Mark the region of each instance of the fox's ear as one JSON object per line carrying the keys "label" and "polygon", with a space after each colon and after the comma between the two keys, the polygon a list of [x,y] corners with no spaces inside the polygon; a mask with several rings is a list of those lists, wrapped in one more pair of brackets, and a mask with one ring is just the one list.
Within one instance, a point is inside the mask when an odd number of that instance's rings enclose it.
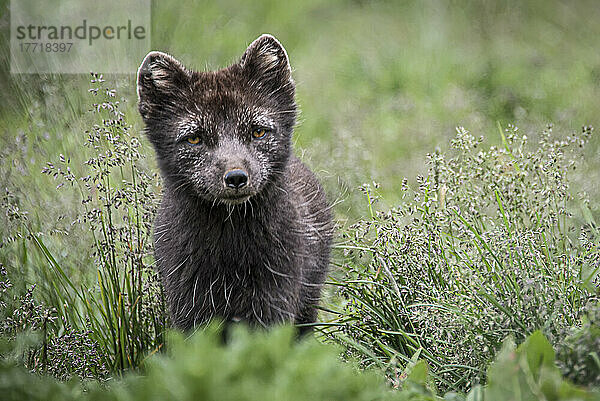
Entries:
{"label": "fox's ear", "polygon": [[153,108],[154,107],[163,105],[175,96],[179,92],[189,86],[191,73],[177,60],[168,54],[157,51],[151,51],[143,60],[138,70],[137,77],[137,91],[139,103],[139,111],[143,118],[148,118]]}
{"label": "fox's ear", "polygon": [[240,60],[240,65],[253,80],[259,82],[271,83],[279,85],[290,84],[289,86],[293,86],[293,81],[291,75],[291,68],[286,50],[276,38],[268,34],[263,34],[251,43]]}

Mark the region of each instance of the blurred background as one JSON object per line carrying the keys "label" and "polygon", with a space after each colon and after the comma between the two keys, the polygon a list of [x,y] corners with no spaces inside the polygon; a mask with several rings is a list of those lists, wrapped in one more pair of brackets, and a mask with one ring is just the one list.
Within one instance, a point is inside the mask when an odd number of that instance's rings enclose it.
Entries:
{"label": "blurred background", "polygon": [[[403,177],[414,183],[415,176],[426,173],[426,154],[437,150],[446,150],[457,126],[462,126],[488,143],[501,144],[499,128],[514,122],[532,141],[550,122],[559,138],[581,130],[582,125],[598,125],[600,77],[600,6],[597,1],[398,1],[313,0],[293,2],[271,1],[236,2],[231,0],[211,1],[178,0],[152,2],[152,49],[169,52],[193,69],[217,69],[237,60],[251,41],[264,32],[273,33],[288,50],[297,84],[297,99],[302,111],[294,137],[297,153],[320,175],[332,201],[340,201],[336,208],[339,221],[351,221],[366,214],[365,202],[358,188],[362,183],[379,182],[383,208],[397,204]],[[89,93],[89,76],[79,75],[12,75],[8,73],[9,1],[1,0],[0,5],[1,58],[0,87],[0,187],[9,189],[19,200],[21,208],[30,212],[42,231],[50,230],[80,206],[68,193],[55,191],[56,183],[40,172],[46,162],[64,154],[75,168],[86,160],[85,133],[96,118],[88,113],[93,101]],[[115,89],[133,133],[141,135],[142,124],[136,108],[135,79],[133,74],[104,77]],[[578,187],[592,195],[592,212],[598,216],[598,140],[594,137],[576,179]],[[142,148],[149,171],[156,171],[151,146],[142,136]]]}

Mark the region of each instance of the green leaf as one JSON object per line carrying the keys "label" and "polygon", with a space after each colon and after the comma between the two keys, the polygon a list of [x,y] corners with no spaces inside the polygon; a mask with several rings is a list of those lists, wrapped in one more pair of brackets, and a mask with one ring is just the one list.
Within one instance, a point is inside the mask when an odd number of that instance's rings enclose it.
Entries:
{"label": "green leaf", "polygon": [[554,362],[555,358],[554,350],[549,342],[539,330],[531,334],[526,340],[518,349],[518,352],[525,354],[529,370],[535,381],[539,380],[541,371],[543,367],[550,369],[555,368]]}
{"label": "green leaf", "polygon": [[[564,380],[559,370],[554,363],[554,351],[546,338],[539,331],[533,333],[518,349],[511,338],[506,340],[496,360],[490,367],[488,371],[488,383],[484,391],[484,399],[490,401],[500,400],[505,401],[574,400],[600,400],[600,393],[592,392],[579,388]],[[470,399],[476,400],[475,395],[469,394]]]}
{"label": "green leaf", "polygon": [[428,366],[426,362],[420,359],[413,367],[411,371],[408,376],[408,380],[419,384],[426,385],[428,380],[429,370]]}

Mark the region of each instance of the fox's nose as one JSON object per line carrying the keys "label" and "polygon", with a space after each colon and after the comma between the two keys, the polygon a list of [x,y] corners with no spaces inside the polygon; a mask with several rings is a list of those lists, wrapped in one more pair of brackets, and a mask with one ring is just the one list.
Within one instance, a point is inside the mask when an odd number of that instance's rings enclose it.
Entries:
{"label": "fox's nose", "polygon": [[246,171],[239,169],[235,169],[229,171],[225,173],[224,177],[224,182],[227,187],[231,188],[238,189],[242,188],[247,185],[248,180],[248,176]]}

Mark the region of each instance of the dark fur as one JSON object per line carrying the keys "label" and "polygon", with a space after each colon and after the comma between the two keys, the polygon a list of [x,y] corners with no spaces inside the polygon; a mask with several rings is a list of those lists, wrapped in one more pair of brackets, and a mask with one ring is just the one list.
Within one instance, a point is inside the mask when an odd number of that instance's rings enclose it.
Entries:
{"label": "dark fur", "polygon": [[[332,232],[331,214],[322,189],[314,175],[292,152],[291,138],[296,119],[295,88],[287,55],[280,43],[270,35],[263,35],[250,45],[239,62],[217,72],[196,72],[188,70],[170,55],[152,51],[143,61],[138,73],[139,110],[146,125],[146,134],[154,146],[164,181],[164,195],[155,223],[155,255],[173,322],[178,328],[191,329],[216,317],[226,320],[241,320],[257,326],[266,326],[281,322],[310,323],[316,320],[316,308],[328,265]],[[228,188],[223,182],[224,173],[232,169],[242,169],[248,173],[250,183],[242,189]],[[257,126],[270,128],[265,139],[252,138],[251,131]],[[200,143],[194,146],[185,140],[191,137],[200,137]]]}

